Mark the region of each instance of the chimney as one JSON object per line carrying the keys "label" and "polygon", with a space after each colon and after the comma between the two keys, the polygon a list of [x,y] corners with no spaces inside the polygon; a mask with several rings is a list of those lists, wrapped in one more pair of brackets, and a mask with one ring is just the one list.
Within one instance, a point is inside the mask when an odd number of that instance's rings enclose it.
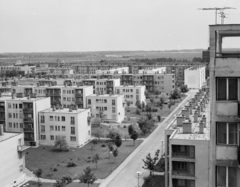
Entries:
{"label": "chimney", "polygon": [[0,124],[0,136],[3,136],[4,134],[4,130],[2,129],[4,129],[2,124]]}
{"label": "chimney", "polygon": [[200,121],[199,126],[199,133],[202,134],[204,133],[204,125],[203,121]]}
{"label": "chimney", "polygon": [[190,113],[189,109],[185,108],[182,110],[182,115],[184,115],[188,120]]}
{"label": "chimney", "polygon": [[192,132],[192,128],[191,124],[192,126],[191,121],[185,120],[187,121],[183,121],[183,134],[191,134]]}
{"label": "chimney", "polygon": [[185,118],[182,114],[181,116],[178,116],[177,119],[177,126],[181,127],[183,124],[183,120],[184,122]]}
{"label": "chimney", "polygon": [[204,127],[206,127],[206,117],[207,116],[203,115],[202,120],[204,124]]}
{"label": "chimney", "polygon": [[194,113],[194,121],[195,123],[198,122],[198,112],[196,110]]}

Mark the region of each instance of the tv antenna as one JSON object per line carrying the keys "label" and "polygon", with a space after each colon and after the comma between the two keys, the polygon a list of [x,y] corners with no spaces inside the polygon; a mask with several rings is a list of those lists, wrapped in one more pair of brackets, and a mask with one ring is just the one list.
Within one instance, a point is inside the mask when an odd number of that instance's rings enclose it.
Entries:
{"label": "tv antenna", "polygon": [[221,14],[222,23],[223,25],[224,21],[224,18],[226,18],[224,12],[223,11],[226,9],[235,9],[237,8],[229,7],[221,7],[223,8],[217,7],[213,7],[215,8],[199,8],[199,10],[215,10],[215,24],[217,24],[217,16],[219,9],[222,13],[223,12],[223,17]]}
{"label": "tv antenna", "polygon": [[219,14],[220,14],[221,20],[221,24],[224,24],[224,18],[227,18],[225,12],[224,14],[224,10],[221,10]]}

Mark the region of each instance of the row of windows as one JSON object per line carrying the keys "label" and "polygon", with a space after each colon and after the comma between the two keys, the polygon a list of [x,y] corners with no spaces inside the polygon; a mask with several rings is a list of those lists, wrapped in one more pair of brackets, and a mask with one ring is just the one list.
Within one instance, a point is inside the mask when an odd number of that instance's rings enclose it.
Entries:
{"label": "row of windows", "polygon": [[[56,140],[57,140],[58,136],[55,136],[55,140],[54,138],[54,135],[50,135],[50,140],[54,140],[53,141]],[[74,136],[70,136],[70,141],[76,141],[76,137]],[[42,135],[40,136],[41,140],[46,140],[46,135]]]}
{"label": "row of windows", "polygon": [[18,127],[22,128],[23,128],[23,123],[19,123],[19,126],[18,125],[18,123],[15,123],[9,122],[9,128],[20,128]]}
{"label": "row of windows", "polygon": [[[66,121],[66,117],[64,116],[55,116],[55,121],[60,121],[65,122]],[[45,123],[45,116],[40,116],[40,119],[41,123]],[[71,124],[75,124],[75,117],[70,117]],[[52,121],[54,121],[54,116],[49,116],[49,120]]]}
{"label": "row of windows", "polygon": [[238,100],[238,78],[224,78],[220,77],[222,78],[216,78],[216,99],[219,100]]}
{"label": "row of windows", "polygon": [[[50,131],[66,131],[66,127],[64,126],[50,126]],[[41,133],[45,133],[45,126],[43,125],[41,125]],[[75,127],[71,127],[71,134],[75,134]]]}
{"label": "row of windows", "polygon": [[[96,107],[96,110],[105,111],[107,111],[107,107]],[[116,111],[115,107],[112,107],[112,113],[115,113]]]}
{"label": "row of windows", "polygon": [[23,116],[20,112],[19,116],[18,115],[18,113],[8,113],[8,117],[11,118],[18,118],[18,117],[21,119],[23,118]]}
{"label": "row of windows", "polygon": [[16,108],[22,109],[23,105],[21,104],[16,104],[12,103],[14,104],[8,103],[8,108],[18,109]]}
{"label": "row of windows", "polygon": [[75,101],[75,97],[63,97],[63,101]]}

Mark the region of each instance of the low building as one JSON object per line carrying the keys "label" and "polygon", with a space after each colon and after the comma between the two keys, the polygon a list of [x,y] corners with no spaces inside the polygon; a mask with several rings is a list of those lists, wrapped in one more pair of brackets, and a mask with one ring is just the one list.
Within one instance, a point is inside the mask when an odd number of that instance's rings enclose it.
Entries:
{"label": "low building", "polygon": [[96,70],[96,74],[99,74],[97,75],[102,74],[122,74],[129,73],[129,67],[119,67],[117,68],[113,68],[106,70],[107,69],[101,70]]}
{"label": "low building", "polygon": [[135,86],[129,85],[131,86],[117,86],[116,89],[116,94],[124,95],[125,103],[129,102],[130,103],[129,107],[136,107],[136,101],[139,100],[141,104],[143,101],[146,105],[146,100],[145,93],[146,89],[145,86],[141,85]]}
{"label": "low building", "polygon": [[141,69],[137,72],[140,74],[153,74],[158,73],[159,74],[166,73],[166,67],[156,67],[158,68],[154,67],[156,68],[149,68]]}
{"label": "low building", "polygon": [[205,66],[200,66],[194,67],[194,66],[184,70],[184,82],[186,86],[187,84],[188,88],[193,89],[201,89],[204,84],[205,86],[206,80],[205,74],[206,68]]}
{"label": "low building", "polygon": [[121,122],[123,121],[125,116],[124,101],[124,95],[119,95],[113,94],[115,95],[107,94],[101,95],[97,94],[93,94],[89,96],[87,96],[87,108],[90,108],[92,113],[93,117],[99,116],[99,112],[103,112],[105,121]]}
{"label": "low building", "polygon": [[87,143],[91,138],[91,129],[90,118],[91,114],[90,109],[78,109],[77,107],[73,108],[54,108],[47,109],[39,112],[39,117],[40,121],[39,125],[40,129],[40,144],[45,145],[52,146],[58,137],[59,136],[64,136],[67,142],[69,147],[80,147]]}
{"label": "low building", "polygon": [[25,155],[24,151],[29,147],[24,146],[24,137],[23,133],[15,133],[3,132],[3,129],[0,124],[0,148],[1,152],[0,157],[0,163],[1,167],[0,172],[0,187],[11,187],[23,184],[25,181],[26,174],[24,173],[25,165]]}
{"label": "low building", "polygon": [[180,186],[198,187],[209,186],[209,155],[210,133],[210,129],[209,92],[207,91],[201,90],[186,104],[182,110],[177,116],[165,129],[165,186],[171,187]]}
{"label": "low building", "polygon": [[22,66],[16,65],[13,65],[9,66],[1,66],[0,69],[1,72],[4,73],[11,71],[15,71],[19,74],[24,75],[34,73],[36,68],[35,66],[29,66],[25,65],[27,66],[20,65]]}

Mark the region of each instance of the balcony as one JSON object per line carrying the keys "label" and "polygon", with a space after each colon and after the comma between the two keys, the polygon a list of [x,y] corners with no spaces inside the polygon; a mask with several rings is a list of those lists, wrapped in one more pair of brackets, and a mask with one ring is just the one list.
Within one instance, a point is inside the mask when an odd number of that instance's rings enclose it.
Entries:
{"label": "balcony", "polygon": [[193,172],[191,172],[187,170],[172,170],[172,175],[178,176],[182,176],[195,177],[195,173]]}
{"label": "balcony", "polygon": [[75,96],[78,97],[83,97],[83,94],[81,93],[76,93]]}
{"label": "balcony", "polygon": [[79,100],[76,100],[76,103],[79,104],[83,104],[83,101]]}
{"label": "balcony", "polygon": [[33,113],[33,108],[24,108],[23,111],[25,113]]}
{"label": "balcony", "polygon": [[29,148],[29,146],[22,145],[18,145],[17,148],[18,152],[23,152]]}
{"label": "balcony", "polygon": [[0,112],[5,112],[5,108],[0,108]]}
{"label": "balcony", "polygon": [[172,158],[176,158],[189,159],[195,159],[195,155],[188,152],[173,152],[172,154]]}
{"label": "balcony", "polygon": [[23,128],[24,132],[34,132],[34,128],[32,128],[26,127],[28,128]]}
{"label": "balcony", "polygon": [[32,137],[26,137],[25,136],[24,141],[34,141],[34,138]]}
{"label": "balcony", "polygon": [[29,117],[25,117],[27,118],[24,118],[24,122],[33,122],[33,118]]}
{"label": "balcony", "polygon": [[4,116],[0,116],[0,121],[5,121],[5,117]]}

